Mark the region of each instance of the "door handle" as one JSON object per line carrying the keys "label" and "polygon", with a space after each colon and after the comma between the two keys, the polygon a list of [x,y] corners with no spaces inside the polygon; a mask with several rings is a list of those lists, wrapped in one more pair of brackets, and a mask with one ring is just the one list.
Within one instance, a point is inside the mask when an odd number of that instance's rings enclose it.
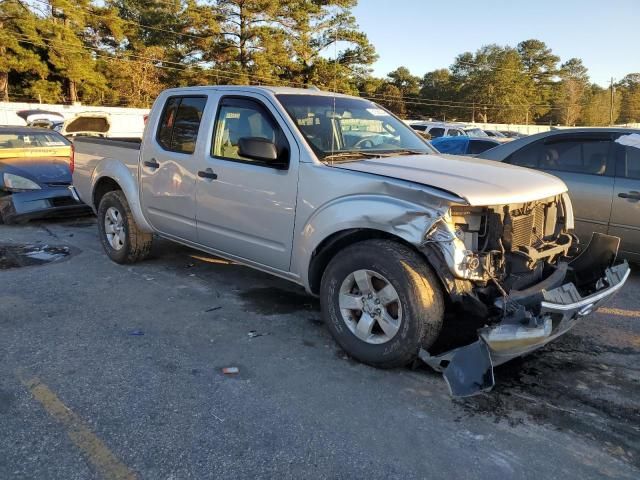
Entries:
{"label": "door handle", "polygon": [[155,158],[152,158],[151,160],[143,162],[144,166],[156,169],[160,167],[159,163],[157,162]]}
{"label": "door handle", "polygon": [[636,200],[640,200],[640,192],[635,191],[632,191],[624,193],[626,192],[620,193],[619,192],[618,197],[627,199]]}
{"label": "door handle", "polygon": [[213,180],[217,179],[217,174],[213,172],[210,168],[205,169],[207,170],[202,171],[198,171],[198,175],[200,178],[204,178]]}

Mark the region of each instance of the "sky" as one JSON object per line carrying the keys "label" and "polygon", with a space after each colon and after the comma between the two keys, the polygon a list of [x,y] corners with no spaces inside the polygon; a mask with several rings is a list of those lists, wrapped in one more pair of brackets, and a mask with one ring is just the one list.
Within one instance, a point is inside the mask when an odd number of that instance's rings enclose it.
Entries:
{"label": "sky", "polygon": [[592,82],[607,86],[613,76],[617,82],[628,73],[640,72],[640,0],[385,0],[360,0],[353,12],[361,29],[365,32],[376,49],[380,59],[373,65],[374,75],[382,77],[400,66],[405,66],[415,75],[422,76],[429,71],[450,66],[457,55],[466,51],[474,52],[483,45],[494,43],[513,46],[523,40],[534,38],[544,41],[563,62],[572,57],[581,58],[589,71]]}

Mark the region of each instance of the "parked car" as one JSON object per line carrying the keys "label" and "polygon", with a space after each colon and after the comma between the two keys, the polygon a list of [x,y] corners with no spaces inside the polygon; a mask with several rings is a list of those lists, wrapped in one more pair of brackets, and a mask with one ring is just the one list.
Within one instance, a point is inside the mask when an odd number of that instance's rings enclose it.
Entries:
{"label": "parked car", "polygon": [[[413,362],[418,356],[444,375],[454,394],[467,395],[493,387],[492,367],[540,347],[563,333],[622,287],[630,272],[627,263],[613,264],[617,238],[599,235],[585,255],[566,262],[574,255],[572,207],[563,182],[551,175],[500,163],[461,157],[442,158],[417,133],[380,106],[365,99],[317,91],[279,87],[214,86],[173,89],[163,92],[154,103],[141,144],[100,138],[77,138],[74,183],[81,197],[97,211],[99,238],[108,257],[123,265],[144,259],[149,253],[154,234],[254,267],[304,286],[310,294],[319,295],[323,318],[335,339],[350,356],[376,367],[395,367]],[[460,307],[480,319],[479,340],[440,354],[431,348],[441,332],[446,309],[454,312]],[[359,139],[346,139],[343,133],[357,128]]]}
{"label": "parked car", "polygon": [[66,120],[60,127],[55,129],[66,137],[86,136],[107,137],[111,128],[111,121],[110,114],[98,112],[82,112],[74,115]]}
{"label": "parked car", "polygon": [[16,112],[16,115],[23,119],[28,127],[29,126],[51,128],[56,125],[64,123],[64,117],[61,113],[37,109],[30,109]]}
{"label": "parked car", "polygon": [[496,147],[502,143],[490,138],[479,138],[464,136],[459,136],[457,137],[442,137],[432,140],[431,144],[441,153],[459,155],[464,155],[475,156],[487,150]]}
{"label": "parked car", "polygon": [[514,139],[525,137],[527,135],[520,132],[509,130],[500,130],[500,134],[501,133],[507,137]]}
{"label": "parked car", "polygon": [[487,136],[498,141],[502,143],[508,142],[512,140],[513,139],[496,130],[492,130],[487,129],[483,130],[486,134]]}
{"label": "parked car", "polygon": [[444,136],[458,136],[465,135],[465,133],[461,127],[457,125],[453,125],[437,122],[439,123],[414,123],[410,124],[411,128],[418,132],[429,134],[431,138],[436,138]]}
{"label": "parked car", "polygon": [[621,237],[621,255],[640,262],[640,147],[625,144],[625,140],[640,131],[623,128],[577,128],[551,131],[528,136],[490,150],[479,157],[546,171],[560,178],[567,184],[574,206],[576,222],[576,232],[583,243],[587,243],[594,231]]}
{"label": "parked car", "polygon": [[91,213],[90,207],[82,203],[71,188],[71,175],[73,168],[73,150],[69,141],[59,134],[50,130],[28,127],[0,127],[0,222],[10,223],[26,221],[31,219],[52,216],[78,215]]}

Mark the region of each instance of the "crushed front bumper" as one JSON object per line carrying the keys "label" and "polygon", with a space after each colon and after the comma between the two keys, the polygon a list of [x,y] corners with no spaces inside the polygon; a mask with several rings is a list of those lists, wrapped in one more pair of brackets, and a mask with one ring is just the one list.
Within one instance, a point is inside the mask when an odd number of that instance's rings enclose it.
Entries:
{"label": "crushed front bumper", "polygon": [[[538,292],[542,299],[537,306],[535,317],[531,313],[531,308],[520,307],[526,315],[506,317],[501,323],[480,329],[478,333],[479,338],[476,342],[439,355],[431,355],[425,350],[420,351],[420,358],[435,370],[443,373],[453,396],[469,396],[490,390],[495,384],[493,367],[538,349],[570,330],[581,318],[591,313],[620,290],[628,278],[631,269],[626,261],[614,266],[604,267],[601,262],[614,263],[611,256],[594,254],[594,250],[602,250],[603,244],[592,240],[593,248],[588,248],[575,260],[585,272],[604,271],[604,275],[593,282],[593,292],[582,297],[573,281],[565,283],[555,288]],[[591,260],[594,264],[585,263],[585,258]]]}
{"label": "crushed front bumper", "polygon": [[37,190],[16,192],[0,197],[0,214],[6,223],[21,223],[35,218],[73,216],[85,215],[92,213],[91,208],[80,201],[72,186],[57,186]]}

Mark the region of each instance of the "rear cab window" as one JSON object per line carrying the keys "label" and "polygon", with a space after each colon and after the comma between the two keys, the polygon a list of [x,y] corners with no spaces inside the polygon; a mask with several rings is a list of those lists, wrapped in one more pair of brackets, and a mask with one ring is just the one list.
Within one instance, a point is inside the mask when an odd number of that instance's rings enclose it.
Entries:
{"label": "rear cab window", "polygon": [[165,150],[179,153],[192,154],[195,150],[200,124],[207,100],[207,96],[175,96],[169,98],[165,104],[158,128],[156,139],[159,145]]}

